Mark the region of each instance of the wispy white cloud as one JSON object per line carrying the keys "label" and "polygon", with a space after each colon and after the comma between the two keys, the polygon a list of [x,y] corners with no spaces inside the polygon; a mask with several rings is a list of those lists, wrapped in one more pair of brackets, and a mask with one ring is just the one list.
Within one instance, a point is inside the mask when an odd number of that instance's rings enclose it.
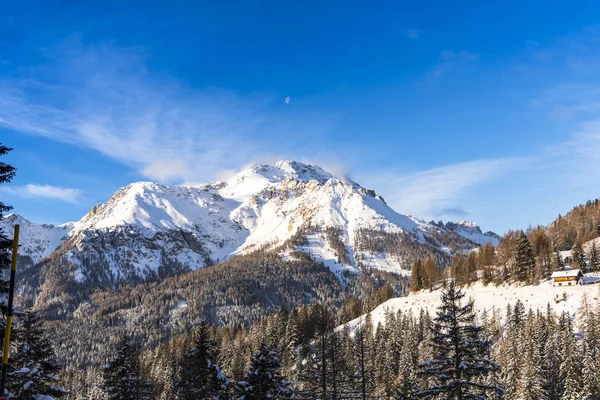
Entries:
{"label": "wispy white cloud", "polygon": [[[147,57],[143,49],[134,48],[122,49],[109,44],[83,45],[76,39],[71,39],[61,46],[47,51],[48,62],[34,71],[35,79],[0,80],[0,90],[3,95],[0,111],[0,126],[24,133],[42,136],[94,150],[114,160],[130,166],[149,179],[173,182],[206,180],[214,178],[218,171],[249,163],[264,148],[283,148],[286,142],[290,148],[298,136],[294,135],[293,122],[286,122],[269,115],[267,109],[276,99],[264,94],[242,96],[231,92],[215,89],[193,90],[171,77],[148,71],[146,67]],[[273,140],[277,131],[286,131],[287,135]]]}
{"label": "wispy white cloud", "polygon": [[4,191],[13,195],[26,198],[31,198],[43,200],[56,200],[74,204],[77,204],[81,202],[83,194],[83,190],[78,189],[57,187],[57,186],[33,184],[27,184],[22,186],[9,186],[1,187],[0,190]]}
{"label": "wispy white cloud", "polygon": [[529,161],[525,159],[493,159],[491,160],[479,160],[443,166],[410,173],[402,173],[396,174],[384,171],[370,173],[360,177],[361,181],[376,189],[379,193],[383,195],[389,205],[399,212],[410,213],[420,217],[427,218],[445,216],[455,216],[456,212],[450,213],[443,211],[460,209],[461,216],[466,215],[469,211],[455,204],[464,204],[470,190],[477,186],[491,182],[525,167]]}

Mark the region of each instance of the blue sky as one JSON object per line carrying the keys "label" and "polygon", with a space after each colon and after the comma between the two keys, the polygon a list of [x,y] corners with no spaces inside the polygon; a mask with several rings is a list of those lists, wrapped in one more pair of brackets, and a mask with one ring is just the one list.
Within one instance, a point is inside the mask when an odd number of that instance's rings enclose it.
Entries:
{"label": "blue sky", "polygon": [[477,221],[484,230],[498,231],[549,223],[556,215],[600,194],[600,6],[597,2],[486,2],[240,1],[230,2],[128,1],[83,2],[52,0],[23,2],[7,0],[0,15],[0,141],[16,149],[5,159],[20,168],[16,180],[0,189],[2,200],[15,207],[15,211],[34,221],[56,223],[78,219],[120,187],[138,179],[172,183],[196,183],[217,180],[250,163],[290,159],[315,163],[378,191],[395,210],[428,219]]}

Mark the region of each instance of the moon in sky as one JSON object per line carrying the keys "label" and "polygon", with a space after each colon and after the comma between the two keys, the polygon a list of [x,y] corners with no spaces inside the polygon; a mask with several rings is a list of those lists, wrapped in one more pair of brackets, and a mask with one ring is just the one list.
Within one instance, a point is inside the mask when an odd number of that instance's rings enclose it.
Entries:
{"label": "moon in sky", "polygon": [[285,103],[288,104],[289,104],[291,100],[291,96],[290,98],[289,96],[285,98]]}

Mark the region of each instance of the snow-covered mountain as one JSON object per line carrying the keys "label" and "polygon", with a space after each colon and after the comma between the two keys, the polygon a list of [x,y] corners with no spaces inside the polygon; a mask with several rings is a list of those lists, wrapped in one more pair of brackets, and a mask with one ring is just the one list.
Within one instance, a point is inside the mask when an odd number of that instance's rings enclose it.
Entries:
{"label": "snow-covered mountain", "polygon": [[126,282],[137,282],[201,268],[232,256],[262,248],[275,249],[287,257],[294,257],[294,251],[302,251],[323,262],[335,272],[347,271],[358,273],[363,268],[374,268],[404,274],[415,256],[432,256],[442,263],[454,252],[468,250],[489,241],[496,243],[497,234],[483,234],[477,225],[464,223],[440,225],[397,213],[377,194],[348,179],[336,177],[319,167],[292,161],[282,161],[272,165],[252,165],[226,181],[190,187],[137,182],[120,189],[107,201],[96,206],[78,222],[57,226],[34,224],[18,216],[12,216],[3,221],[3,227],[9,230],[16,221],[22,224],[21,254],[28,254],[35,263],[48,256],[38,269],[44,275],[49,267],[61,269],[62,278],[103,286]]}
{"label": "snow-covered mountain", "polygon": [[75,223],[68,223],[59,225],[43,224],[36,224],[16,214],[10,214],[0,221],[0,228],[7,236],[12,237],[13,233],[14,225],[20,224],[19,256],[22,258],[27,258],[30,263],[34,264],[38,262],[49,255],[61,245],[63,241],[67,239],[69,234],[74,228]]}
{"label": "snow-covered mountain", "polygon": [[484,233],[476,223],[470,221],[450,222],[444,224],[440,221],[437,225],[455,232],[463,237],[472,241],[473,242],[483,246],[487,243],[491,243],[493,246],[497,245],[500,239],[500,236],[493,232],[489,231]]}

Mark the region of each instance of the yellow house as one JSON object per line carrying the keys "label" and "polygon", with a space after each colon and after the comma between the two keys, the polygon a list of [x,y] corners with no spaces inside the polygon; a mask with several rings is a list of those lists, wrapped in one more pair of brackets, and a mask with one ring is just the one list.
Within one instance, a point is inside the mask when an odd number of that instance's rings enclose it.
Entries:
{"label": "yellow house", "polygon": [[578,284],[582,282],[584,276],[580,269],[573,270],[557,271],[550,276],[553,282],[553,286],[569,286]]}

